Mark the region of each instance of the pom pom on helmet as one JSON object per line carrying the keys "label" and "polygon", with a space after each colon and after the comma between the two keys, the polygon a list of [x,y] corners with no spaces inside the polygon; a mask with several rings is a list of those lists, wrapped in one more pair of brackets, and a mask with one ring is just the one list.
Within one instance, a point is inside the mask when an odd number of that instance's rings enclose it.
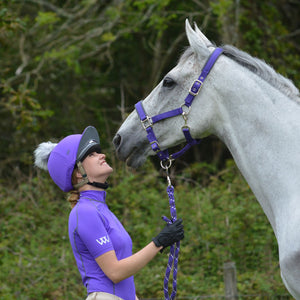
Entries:
{"label": "pom pom on helmet", "polygon": [[49,141],[48,142],[44,142],[40,144],[39,145],[35,150],[34,153],[35,161],[34,165],[39,168],[43,170],[48,171],[48,160],[51,153],[57,144],[58,143],[53,143]]}

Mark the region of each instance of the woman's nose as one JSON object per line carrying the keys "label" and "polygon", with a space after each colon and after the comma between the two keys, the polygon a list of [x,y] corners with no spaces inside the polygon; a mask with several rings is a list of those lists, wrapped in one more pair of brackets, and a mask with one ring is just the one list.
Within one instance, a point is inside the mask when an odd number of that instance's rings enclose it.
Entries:
{"label": "woman's nose", "polygon": [[105,158],[106,157],[104,153],[99,153],[99,158]]}

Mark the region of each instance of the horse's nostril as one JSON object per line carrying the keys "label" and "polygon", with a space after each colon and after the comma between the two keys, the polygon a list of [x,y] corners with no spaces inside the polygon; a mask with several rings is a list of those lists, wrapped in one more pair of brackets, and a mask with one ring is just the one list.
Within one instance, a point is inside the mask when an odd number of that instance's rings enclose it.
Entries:
{"label": "horse's nostril", "polygon": [[117,148],[118,148],[121,142],[121,136],[118,134],[117,133],[113,139],[113,143],[116,149]]}

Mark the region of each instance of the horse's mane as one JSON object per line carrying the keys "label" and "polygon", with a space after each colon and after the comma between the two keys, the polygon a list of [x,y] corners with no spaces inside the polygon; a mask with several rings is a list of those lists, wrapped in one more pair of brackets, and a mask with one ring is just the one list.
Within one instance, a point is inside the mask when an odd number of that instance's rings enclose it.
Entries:
{"label": "horse's mane", "polygon": [[299,91],[293,83],[292,81],[284,77],[278,73],[270,66],[264,61],[260,59],[253,57],[245,52],[242,51],[233,46],[229,45],[226,45],[222,47],[224,51],[223,54],[228,57],[232,59],[239,64],[245,67],[266,81],[271,85],[277,89],[290,98],[296,101],[300,101],[299,96]]}
{"label": "horse's mane", "polygon": [[[222,46],[224,51],[223,54],[254,73],[287,96],[295,101],[300,102],[299,91],[292,81],[284,77],[278,73],[270,66],[267,63],[260,59],[253,57],[245,52],[240,50],[233,46],[229,45]],[[193,55],[193,51],[191,47],[188,47],[181,56],[180,60],[186,60],[189,56]]]}

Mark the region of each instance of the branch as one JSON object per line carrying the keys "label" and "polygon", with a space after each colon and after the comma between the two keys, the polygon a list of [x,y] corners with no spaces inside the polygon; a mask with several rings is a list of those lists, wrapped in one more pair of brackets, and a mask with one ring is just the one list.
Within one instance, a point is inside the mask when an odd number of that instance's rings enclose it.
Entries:
{"label": "branch", "polygon": [[285,39],[289,38],[294,37],[300,34],[300,29],[299,29],[295,30],[295,31],[288,34],[279,36],[278,39]]}
{"label": "branch", "polygon": [[23,70],[28,64],[29,56],[25,54],[24,49],[25,37],[26,36],[22,34],[19,43],[19,52],[21,57],[22,63],[17,69],[15,72],[15,73],[17,76],[21,74]]}
{"label": "branch", "polygon": [[[49,2],[50,1],[38,0],[27,0],[25,1],[29,2],[46,7],[55,12],[57,15],[62,16],[68,18],[73,18],[76,17],[72,14],[67,13],[66,11],[62,9],[57,7]],[[15,2],[19,1],[22,2],[24,1],[18,0]]]}

